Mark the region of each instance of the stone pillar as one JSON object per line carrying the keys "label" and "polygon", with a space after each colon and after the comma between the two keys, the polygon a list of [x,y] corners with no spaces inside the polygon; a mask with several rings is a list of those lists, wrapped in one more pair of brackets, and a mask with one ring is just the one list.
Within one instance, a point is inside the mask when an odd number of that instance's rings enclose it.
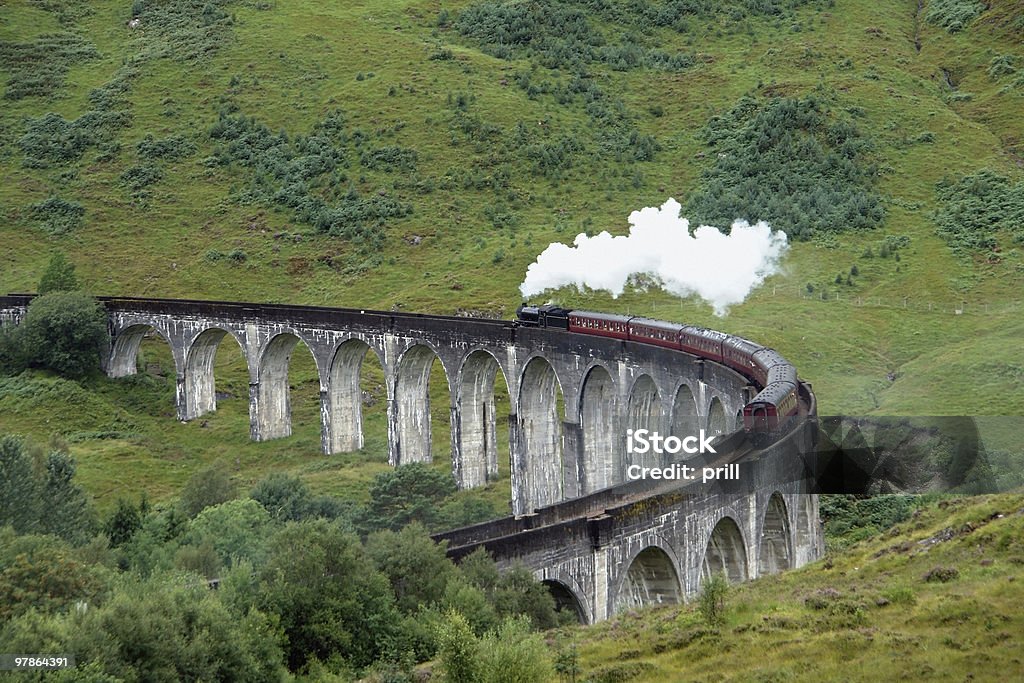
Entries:
{"label": "stone pillar", "polygon": [[563,466],[563,500],[579,497],[586,488],[585,476],[583,464],[583,431],[579,424],[572,422],[562,422],[563,444],[562,448]]}
{"label": "stone pillar", "polygon": [[606,620],[609,615],[609,592],[608,569],[608,547],[601,547],[593,551],[594,576],[593,617],[595,623]]}
{"label": "stone pillar", "polygon": [[328,390],[322,387],[320,391],[320,411],[321,433],[321,452],[325,455],[330,455],[334,452],[332,448],[332,420],[330,394]]}
{"label": "stone pillar", "polygon": [[389,398],[387,402],[388,455],[388,463],[393,467],[397,467],[401,462],[401,452],[398,421],[398,410],[397,401],[393,398]]}
{"label": "stone pillar", "polygon": [[253,382],[251,381],[249,385],[249,402],[250,424],[250,438],[254,441],[261,441],[262,439],[260,420],[260,389],[259,382]]}

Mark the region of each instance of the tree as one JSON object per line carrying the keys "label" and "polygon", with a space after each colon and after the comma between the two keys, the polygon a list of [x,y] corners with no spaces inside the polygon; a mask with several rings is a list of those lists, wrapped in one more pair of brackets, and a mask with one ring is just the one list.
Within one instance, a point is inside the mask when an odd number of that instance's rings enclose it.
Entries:
{"label": "tree", "polygon": [[559,625],[554,600],[549,590],[535,578],[529,570],[519,565],[503,574],[495,590],[494,603],[499,615],[503,617],[512,617],[522,615],[528,617],[535,627],[542,630],[552,628]]}
{"label": "tree", "polygon": [[84,543],[91,538],[93,530],[93,513],[89,500],[84,492],[74,481],[76,466],[74,459],[64,450],[54,450],[48,454],[45,465],[45,477],[41,486],[43,508],[46,512],[41,519],[41,527],[44,532],[59,536],[76,545]]}
{"label": "tree", "polygon": [[250,493],[250,497],[261,504],[274,519],[281,521],[299,521],[309,516],[313,508],[312,495],[307,485],[296,476],[280,472],[274,472],[259,482]]}
{"label": "tree", "polygon": [[481,679],[490,683],[545,683],[551,680],[554,673],[550,653],[541,634],[531,633],[529,619],[524,617],[506,619],[497,631],[489,633],[481,639],[479,648]]}
{"label": "tree", "polygon": [[220,504],[208,507],[190,522],[185,538],[186,543],[193,546],[209,545],[215,550],[223,566],[231,566],[239,560],[248,560],[257,565],[262,559],[265,551],[266,538],[271,527],[271,519],[269,513],[256,501],[249,499],[228,501]]}
{"label": "tree", "polygon": [[108,519],[104,526],[104,530],[110,542],[111,547],[118,547],[127,544],[142,526],[143,518],[138,508],[128,500],[121,498],[118,502],[117,507]]}
{"label": "tree", "polygon": [[367,532],[385,529],[398,530],[414,520],[419,522],[429,529],[433,529],[440,518],[440,502],[457,490],[450,474],[436,470],[423,463],[411,463],[377,475],[370,489],[370,500],[362,514],[361,527]]}
{"label": "tree", "polygon": [[413,523],[396,533],[389,530],[375,533],[368,538],[366,548],[378,568],[389,578],[396,598],[397,605],[405,614],[412,614],[418,607],[440,603],[444,596],[448,582],[457,575],[455,568],[445,553],[445,546],[435,543],[421,524]]}
{"label": "tree", "polygon": [[35,298],[29,305],[25,317],[14,333],[14,340],[23,366],[50,369],[68,378],[81,378],[99,369],[101,353],[108,346],[107,318],[104,309],[92,298],[80,292],[62,292],[58,291]]}
{"label": "tree", "polygon": [[477,683],[486,679],[481,676],[479,643],[464,617],[457,612],[449,612],[438,633],[438,648],[444,683]]}
{"label": "tree", "polygon": [[68,261],[62,252],[55,252],[41,278],[38,288],[38,294],[43,295],[53,292],[78,290],[80,286],[74,272],[75,268],[74,264]]}
{"label": "tree", "polygon": [[10,525],[17,533],[31,533],[39,528],[40,511],[37,480],[34,472],[32,459],[21,439],[14,436],[2,436],[0,440],[0,525]]}
{"label": "tree", "polygon": [[30,535],[17,536],[9,527],[0,531],[0,622],[35,609],[44,612],[54,612],[65,608],[79,600],[90,600],[102,591],[103,585],[98,570],[77,560],[68,546],[62,541],[52,536]]}
{"label": "tree", "polygon": [[227,466],[222,462],[217,462],[194,473],[183,489],[180,501],[182,510],[188,518],[193,518],[209,506],[216,505],[233,499],[237,496],[236,486],[232,481]]}
{"label": "tree", "polygon": [[288,640],[287,659],[291,670],[297,670],[313,658],[323,661],[339,656],[358,667],[367,666],[390,649],[396,635],[400,619],[387,578],[375,568],[355,535],[336,522],[315,519],[287,524],[270,539],[266,562],[258,574],[257,601],[266,611],[277,613]]}

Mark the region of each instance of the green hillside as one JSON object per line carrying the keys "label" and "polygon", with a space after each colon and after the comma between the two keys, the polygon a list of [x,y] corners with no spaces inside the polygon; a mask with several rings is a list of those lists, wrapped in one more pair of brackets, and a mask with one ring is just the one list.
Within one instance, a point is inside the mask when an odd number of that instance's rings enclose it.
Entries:
{"label": "green hillside", "polygon": [[910,519],[887,532],[805,568],[728,589],[723,623],[710,626],[695,605],[624,614],[597,626],[561,633],[556,640],[563,654],[571,653],[575,641],[581,681],[738,681],[1017,680],[1024,672],[1020,650],[1024,619],[1018,607],[1024,590],[1020,583],[1024,552],[1024,499],[1019,495],[941,501],[916,511]]}
{"label": "green hillside", "polygon": [[[33,291],[52,252],[64,251],[93,293],[279,302],[512,316],[526,268],[549,243],[603,230],[624,234],[629,212],[676,197],[695,220],[766,219],[795,239],[779,273],[722,319],[698,299],[681,300],[657,290],[629,290],[620,298],[568,288],[549,295],[565,305],[643,314],[710,325],[776,347],[816,386],[822,414],[1020,414],[1024,407],[1021,227],[1024,223],[1024,51],[1019,40],[1024,22],[1018,3],[949,0],[887,4],[824,0],[714,2],[563,0],[551,3],[372,0],[346,3],[168,0],[0,0],[0,291]],[[55,431],[71,439],[85,480],[102,500],[142,479],[158,498],[178,488],[198,464],[224,458],[250,483],[274,467],[289,469],[331,490],[353,485],[333,472],[354,462],[357,483],[383,467],[382,397],[372,371],[366,374],[368,449],[348,460],[317,455],[316,395],[311,358],[298,352],[292,372],[297,437],[277,444],[248,444],[243,368],[233,348],[220,350],[217,387],[226,387],[220,411],[198,425],[173,423],[166,349],[145,347],[155,378],[87,384],[83,390],[39,375],[2,381],[0,431],[25,433],[42,443]],[[446,399],[435,375],[435,441],[444,467]]]}

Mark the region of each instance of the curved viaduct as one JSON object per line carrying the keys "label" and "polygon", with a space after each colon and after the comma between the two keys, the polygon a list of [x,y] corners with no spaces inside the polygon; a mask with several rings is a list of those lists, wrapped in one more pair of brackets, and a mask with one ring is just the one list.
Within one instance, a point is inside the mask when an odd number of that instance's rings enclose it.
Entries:
{"label": "curved viaduct", "polygon": [[[669,349],[545,328],[515,326],[511,321],[316,307],[179,300],[100,297],[109,318],[110,346],[102,365],[111,378],[135,374],[141,339],[154,332],[168,342],[175,365],[177,415],[184,422],[217,410],[213,364],[218,347],[229,337],[240,347],[249,371],[250,438],[260,441],[288,437],[291,429],[288,371],[291,355],[300,341],[311,351],[319,377],[322,451],[328,455],[362,448],[360,370],[367,353],[376,355],[384,372],[387,396],[389,462],[394,465],[432,460],[429,379],[435,361],[442,367],[450,400],[452,472],[459,488],[477,487],[498,476],[495,383],[500,372],[509,390],[509,434],[513,517],[441,535],[455,557],[483,545],[503,564],[525,563],[586,621],[596,621],[629,606],[679,600],[696,592],[702,572],[725,570],[731,579],[744,579],[810,561],[822,551],[816,502],[792,453],[806,453],[811,431],[798,428],[784,441],[744,457],[748,488],[702,487],[700,491],[660,493],[645,482],[624,483],[626,466],[666,464],[625,454],[625,429],[641,427],[682,436],[703,429],[720,436],[736,431],[738,414],[755,391],[745,377],[722,365]],[[0,297],[0,321],[19,322],[31,296]],[[814,414],[813,396],[805,385],[805,412]],[[720,445],[743,440],[719,436]]]}

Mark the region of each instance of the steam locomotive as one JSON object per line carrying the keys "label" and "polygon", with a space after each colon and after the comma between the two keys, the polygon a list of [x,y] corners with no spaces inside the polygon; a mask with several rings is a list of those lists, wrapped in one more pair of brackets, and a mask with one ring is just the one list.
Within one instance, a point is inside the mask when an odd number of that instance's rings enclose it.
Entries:
{"label": "steam locomotive", "polygon": [[515,323],[520,326],[543,327],[654,345],[681,351],[728,366],[746,377],[760,391],[742,408],[744,429],[755,443],[762,446],[787,429],[799,410],[797,369],[776,351],[742,338],[696,326],[679,324],[639,317],[567,309],[549,305],[538,306],[523,304],[517,310]]}

